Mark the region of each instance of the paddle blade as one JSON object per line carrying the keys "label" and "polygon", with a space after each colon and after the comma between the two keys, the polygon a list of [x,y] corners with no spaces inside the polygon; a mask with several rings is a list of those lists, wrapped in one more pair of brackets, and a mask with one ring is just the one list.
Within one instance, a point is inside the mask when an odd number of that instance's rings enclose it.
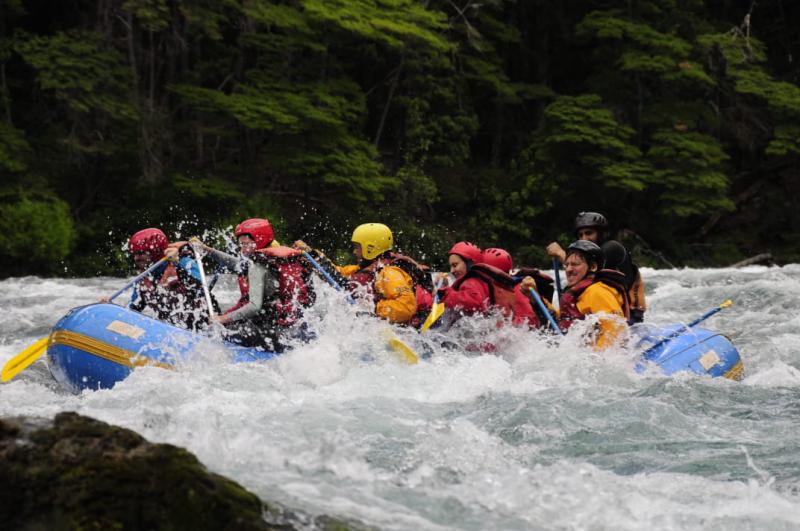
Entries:
{"label": "paddle blade", "polygon": [[49,338],[46,337],[39,340],[15,356],[4,366],[0,375],[1,382],[6,382],[12,379],[21,372],[37,360],[46,350]]}
{"label": "paddle blade", "polygon": [[428,316],[420,329],[420,333],[424,333],[442,316],[445,311],[445,307],[444,303],[438,302],[434,303]]}
{"label": "paddle blade", "polygon": [[397,354],[400,360],[412,365],[418,363],[420,358],[413,349],[395,335],[393,331],[387,328],[382,331],[382,335],[388,343],[390,348]]}

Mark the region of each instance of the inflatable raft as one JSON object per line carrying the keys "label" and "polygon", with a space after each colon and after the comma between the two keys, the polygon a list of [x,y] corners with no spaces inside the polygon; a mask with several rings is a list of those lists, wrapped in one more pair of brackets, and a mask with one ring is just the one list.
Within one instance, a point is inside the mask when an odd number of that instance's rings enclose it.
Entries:
{"label": "inflatable raft", "polygon": [[[644,351],[636,367],[637,372],[644,372],[649,362],[658,366],[667,375],[688,371],[696,374],[714,377],[723,377],[739,381],[744,377],[744,366],[738,351],[727,337],[719,333],[703,328],[696,327],[688,328],[680,323],[666,327],[656,329],[650,328],[645,336],[639,341],[637,348]],[[664,338],[671,338],[663,342]]]}
{"label": "inflatable raft", "polygon": [[93,390],[110,388],[128,376],[134,368],[142,366],[155,366],[167,369],[175,369],[176,365],[188,359],[202,343],[222,345],[229,351],[234,362],[247,362],[272,359],[276,354],[208,338],[190,331],[178,328],[120,306],[109,304],[92,304],[73,309],[55,324],[49,337],[47,349],[48,365],[53,376],[59,383],[75,392],[87,389]]}

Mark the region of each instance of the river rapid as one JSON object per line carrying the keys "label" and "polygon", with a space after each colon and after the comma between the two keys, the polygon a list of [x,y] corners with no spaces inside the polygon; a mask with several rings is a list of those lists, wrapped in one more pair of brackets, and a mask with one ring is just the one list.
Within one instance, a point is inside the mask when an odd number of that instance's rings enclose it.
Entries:
{"label": "river rapid", "polygon": [[[112,389],[71,395],[54,383],[44,361],[39,361],[13,381],[0,386],[0,415],[49,416],[71,410],[137,431],[150,440],[182,446],[193,452],[209,469],[232,478],[258,495],[312,512],[348,517],[385,529],[800,529],[800,264],[776,268],[642,271],[648,287],[649,323],[687,322],[730,297],[736,303],[704,324],[729,336],[741,352],[747,374],[741,383],[690,375],[663,377],[656,370],[635,374],[633,353],[621,350],[598,354],[579,346],[576,333],[558,345],[528,333],[504,328],[492,339],[501,347],[497,355],[472,356],[433,344],[433,358],[414,366],[400,364],[388,350],[373,319],[355,316],[338,294],[324,287],[310,319],[320,338],[270,362],[233,365],[218,348],[210,347],[176,372],[143,367]],[[0,280],[0,364],[40,337],[71,307],[90,303],[124,285],[119,278],[47,279],[29,277]],[[229,281],[216,288],[230,301],[234,288]]]}

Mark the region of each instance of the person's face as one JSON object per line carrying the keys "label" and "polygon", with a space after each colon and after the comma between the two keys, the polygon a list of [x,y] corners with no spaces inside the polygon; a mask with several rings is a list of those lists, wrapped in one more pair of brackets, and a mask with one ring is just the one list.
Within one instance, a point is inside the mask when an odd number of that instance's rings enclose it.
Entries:
{"label": "person's face", "polygon": [[598,244],[598,231],[594,228],[582,228],[577,231],[577,236],[579,240],[586,240],[591,241]]}
{"label": "person's face", "polygon": [[361,262],[363,258],[361,245],[357,243],[353,243],[352,249],[352,253],[355,258],[356,258],[357,262]]}
{"label": "person's face", "polygon": [[574,252],[567,256],[564,264],[567,282],[567,286],[570,287],[581,281],[587,274],[589,270],[589,265],[580,253]]}
{"label": "person's face", "polygon": [[137,252],[133,254],[133,259],[136,269],[141,272],[145,270],[152,264],[152,260],[150,254],[147,252]]}
{"label": "person's face", "polygon": [[451,254],[449,257],[450,272],[457,278],[464,276],[467,272],[467,264],[464,259],[460,256],[456,254]]}
{"label": "person's face", "polygon": [[255,240],[248,235],[244,234],[238,237],[238,241],[242,255],[249,256],[253,254],[256,249],[256,244]]}

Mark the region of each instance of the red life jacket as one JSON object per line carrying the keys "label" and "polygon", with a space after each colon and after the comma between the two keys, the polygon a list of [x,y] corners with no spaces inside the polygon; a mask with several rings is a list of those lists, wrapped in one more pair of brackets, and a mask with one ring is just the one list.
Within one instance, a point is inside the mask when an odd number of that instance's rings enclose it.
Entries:
{"label": "red life jacket", "polygon": [[625,276],[621,272],[614,270],[604,269],[594,273],[592,277],[585,278],[572,287],[563,292],[559,301],[560,310],[559,327],[564,331],[570,328],[575,320],[581,320],[586,317],[577,307],[577,302],[583,292],[591,285],[597,282],[600,282],[609,286],[619,292],[623,299],[623,312],[626,318],[629,318],[630,312],[630,308],[628,296],[625,286]]}
{"label": "red life jacket", "polygon": [[[525,311],[522,307],[518,308],[518,300],[515,294],[515,283],[513,278],[508,274],[499,269],[487,264],[474,264],[466,274],[456,280],[451,289],[458,290],[465,281],[470,278],[475,278],[482,282],[488,287],[489,297],[489,306],[496,306],[500,308],[506,316],[513,316],[515,323],[517,320],[517,311],[520,311],[520,320],[526,319]],[[532,309],[528,303],[528,305],[532,314]]]}
{"label": "red life jacket", "polygon": [[560,315],[558,323],[559,327],[562,331],[566,331],[571,327],[575,320],[581,320],[586,317],[577,307],[577,302],[582,293],[595,281],[591,276],[583,279],[573,286],[563,291],[559,300]]}
{"label": "red life jacket", "polygon": [[[292,326],[302,315],[302,309],[314,303],[315,295],[310,284],[310,278],[311,272],[302,260],[302,252],[288,247],[281,246],[262,249],[255,251],[252,258],[254,262],[267,266],[278,280],[277,294],[273,301],[264,301],[262,312],[266,313],[278,326]],[[240,308],[249,302],[249,286],[247,278],[248,271],[243,271],[239,276],[240,299],[226,314]]]}

